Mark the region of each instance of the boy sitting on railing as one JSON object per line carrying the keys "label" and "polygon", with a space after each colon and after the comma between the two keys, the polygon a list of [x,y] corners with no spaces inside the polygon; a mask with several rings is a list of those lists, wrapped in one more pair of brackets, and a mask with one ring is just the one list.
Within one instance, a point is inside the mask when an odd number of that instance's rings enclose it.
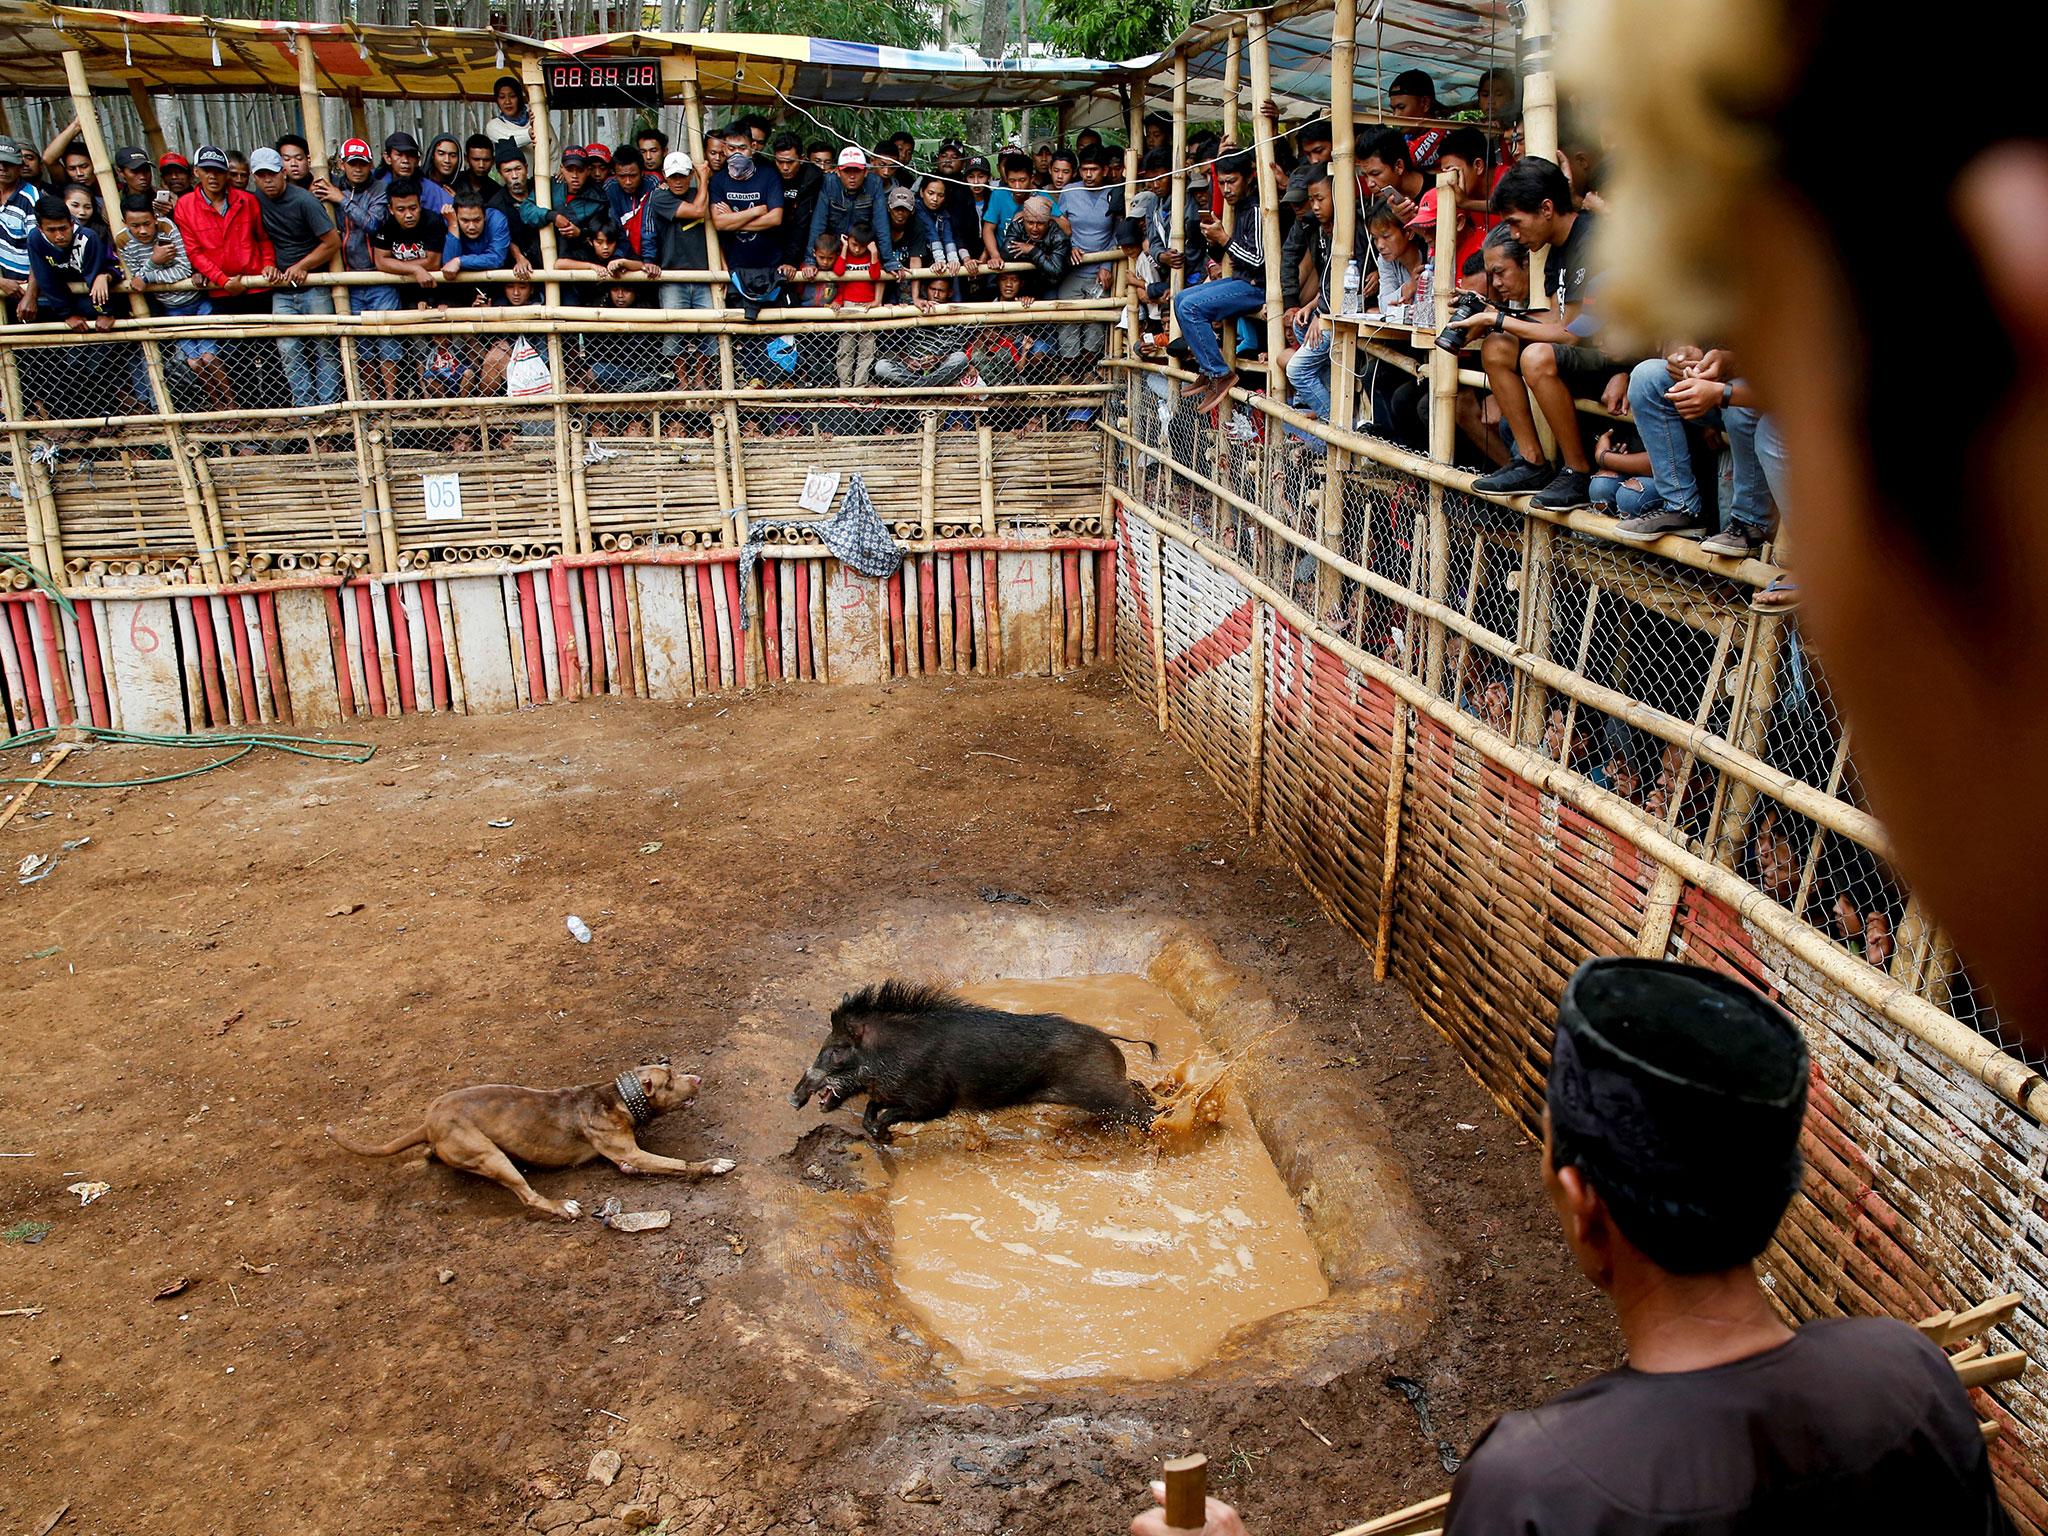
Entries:
{"label": "boy sitting on railing", "polygon": [[[1043,334],[1045,327],[1012,320],[975,327],[968,350],[975,370],[984,385],[1007,385],[1027,383],[1034,364],[1053,356],[1055,344]],[[997,405],[990,414],[990,424],[1000,430],[1034,429],[1042,424],[1038,413],[1022,405]],[[1028,308],[1034,301],[1024,288],[1024,274],[1008,270],[997,276],[997,297],[1000,302]]]}
{"label": "boy sitting on railing", "polygon": [[[836,284],[828,305],[836,312],[861,311],[876,304],[881,291],[879,282],[883,269],[874,242],[874,231],[863,223],[852,226],[841,239],[839,253],[830,260],[830,271],[844,280]],[[842,387],[853,387],[865,381],[875,362],[876,344],[874,332],[865,329],[846,332],[838,338],[836,355],[838,380]]]}
{"label": "boy sitting on railing", "polygon": [[[872,366],[875,382],[889,387],[938,389],[956,384],[970,369],[966,327],[957,325],[933,325],[889,333],[891,355],[879,357]],[[951,281],[945,278],[928,279],[917,306],[927,314],[951,300]]]}
{"label": "boy sitting on railing", "polygon": [[[131,192],[122,198],[121,213],[127,239],[118,252],[131,289],[151,294],[149,302],[155,312],[177,318],[199,317],[213,312],[206,294],[177,286],[195,275],[174,221],[158,215],[151,192]],[[218,344],[208,338],[177,341],[173,354],[200,382],[211,410],[236,411],[237,403],[230,379],[220,361]],[[148,390],[137,391],[146,400]]]}

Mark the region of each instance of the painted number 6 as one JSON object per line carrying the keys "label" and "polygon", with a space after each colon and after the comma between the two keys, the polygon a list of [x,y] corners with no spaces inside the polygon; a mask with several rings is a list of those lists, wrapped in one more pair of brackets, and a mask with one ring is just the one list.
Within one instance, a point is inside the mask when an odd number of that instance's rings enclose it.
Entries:
{"label": "painted number 6", "polygon": [[129,636],[132,645],[136,651],[142,654],[151,654],[161,647],[161,639],[157,632],[143,621],[141,604],[137,604],[132,611]]}

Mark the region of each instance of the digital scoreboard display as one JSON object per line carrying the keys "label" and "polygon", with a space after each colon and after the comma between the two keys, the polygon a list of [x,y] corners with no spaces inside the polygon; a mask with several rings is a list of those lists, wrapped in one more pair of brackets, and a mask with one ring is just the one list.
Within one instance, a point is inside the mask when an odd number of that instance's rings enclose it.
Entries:
{"label": "digital scoreboard display", "polygon": [[659,108],[662,101],[662,86],[659,60],[650,58],[616,59],[593,58],[574,61],[549,61],[544,64],[544,80],[549,106],[564,109],[607,107]]}

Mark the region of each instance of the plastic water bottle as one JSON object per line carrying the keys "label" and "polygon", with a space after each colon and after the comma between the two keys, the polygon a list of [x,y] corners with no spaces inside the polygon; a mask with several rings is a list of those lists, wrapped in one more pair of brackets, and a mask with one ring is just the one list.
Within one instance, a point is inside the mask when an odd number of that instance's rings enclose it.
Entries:
{"label": "plastic water bottle", "polygon": [[1362,282],[1360,264],[1355,258],[1348,262],[1344,275],[1341,314],[1352,315],[1359,312]]}
{"label": "plastic water bottle", "polygon": [[1410,312],[1411,324],[1422,327],[1433,327],[1435,323],[1433,284],[1433,262],[1425,262],[1420,271]]}
{"label": "plastic water bottle", "polygon": [[592,931],[580,916],[572,914],[566,918],[567,931],[581,944],[589,944],[592,938]]}

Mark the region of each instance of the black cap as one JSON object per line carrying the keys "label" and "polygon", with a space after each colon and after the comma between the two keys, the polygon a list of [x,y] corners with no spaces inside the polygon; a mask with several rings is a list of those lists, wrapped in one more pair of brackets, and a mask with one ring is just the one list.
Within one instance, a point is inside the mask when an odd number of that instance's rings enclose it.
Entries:
{"label": "black cap", "polygon": [[416,155],[420,153],[420,147],[416,138],[411,134],[401,130],[388,135],[383,146],[386,153],[395,152],[409,153]]}
{"label": "black cap", "polygon": [[1409,69],[1398,73],[1385,89],[1387,94],[1421,95],[1434,99],[1435,94],[1433,79],[1428,73],[1420,69]]}
{"label": "black cap", "polygon": [[501,165],[514,161],[525,163],[528,159],[527,150],[515,140],[507,138],[495,141],[493,148],[493,158],[495,163]]}
{"label": "black cap", "polygon": [[978,170],[988,174],[991,169],[989,161],[986,157],[978,155],[968,160],[965,167],[966,172]]}
{"label": "black cap", "polygon": [[588,158],[581,148],[572,146],[563,150],[560,159],[560,164],[566,168],[582,168],[588,165]]}
{"label": "black cap", "polygon": [[1799,1028],[1783,1010],[1738,980],[1698,967],[1621,956],[1586,961],[1569,981],[1560,1000],[1547,1095],[1555,1163],[1579,1168],[1606,1204],[1621,1232],[1653,1262],[1674,1273],[1706,1273],[1745,1264],[1763,1251],[1798,1186],[1801,1166],[1798,1146],[1807,1096],[1809,1056]]}
{"label": "black cap", "polygon": [[144,151],[135,147],[122,147],[116,151],[113,157],[114,169],[126,171],[144,168],[151,164],[150,159]]}

